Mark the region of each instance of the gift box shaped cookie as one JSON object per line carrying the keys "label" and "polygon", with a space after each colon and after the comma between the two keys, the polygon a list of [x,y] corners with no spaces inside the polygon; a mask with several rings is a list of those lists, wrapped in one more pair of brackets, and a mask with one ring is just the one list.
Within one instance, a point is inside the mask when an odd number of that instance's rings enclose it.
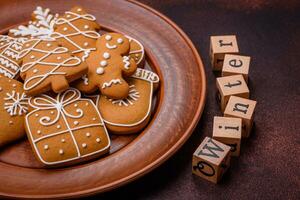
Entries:
{"label": "gift box shaped cookie", "polygon": [[159,79],[158,75],[150,71],[138,68],[136,72],[133,76],[128,79],[130,89],[128,97],[124,99],[118,100],[111,99],[103,95],[98,96],[96,104],[100,112],[103,117],[105,123],[108,130],[116,134],[129,134],[136,133],[144,128],[148,123],[150,119],[151,114],[152,102],[153,94],[159,85]]}
{"label": "gift box shaped cookie", "polygon": [[77,90],[72,88],[62,93],[60,93],[54,98],[44,94],[37,97],[33,97],[29,99],[29,105],[34,109],[26,117],[26,130],[28,137],[36,156],[40,162],[48,166],[63,166],[85,161],[104,154],[109,151],[110,145],[110,140],[105,126],[101,116],[93,102],[91,100],[81,98],[81,93]]}

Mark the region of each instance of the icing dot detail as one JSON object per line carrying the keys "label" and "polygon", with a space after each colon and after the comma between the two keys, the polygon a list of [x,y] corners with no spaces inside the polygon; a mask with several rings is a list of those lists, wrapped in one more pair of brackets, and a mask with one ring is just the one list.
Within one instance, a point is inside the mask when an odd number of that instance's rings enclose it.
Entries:
{"label": "icing dot detail", "polygon": [[52,114],[54,114],[54,111],[49,112]]}
{"label": "icing dot detail", "polygon": [[36,57],[33,55],[29,57],[32,59],[34,59]]}
{"label": "icing dot detail", "polygon": [[122,44],[124,42],[122,38],[118,38],[117,41],[118,44]]}
{"label": "icing dot detail", "polygon": [[64,26],[63,31],[67,31],[68,29],[69,28],[65,27]]}
{"label": "icing dot detail", "polygon": [[85,24],[84,29],[88,29],[89,27],[90,26],[86,25]]}
{"label": "icing dot detail", "polygon": [[60,155],[63,155],[64,153],[63,149],[60,149],[59,152]]}
{"label": "icing dot detail", "polygon": [[90,105],[88,104],[90,103],[85,103],[86,106]]}
{"label": "icing dot detail", "polygon": [[112,39],[112,36],[110,35],[106,35],[105,38],[108,42],[109,41]]}
{"label": "icing dot detail", "polygon": [[57,129],[60,129],[61,127],[61,125],[57,125]]}
{"label": "icing dot detail", "polygon": [[103,54],[103,58],[108,59],[110,58],[110,54],[107,52],[106,52]]}
{"label": "icing dot detail", "polygon": [[51,47],[51,44],[49,43],[48,42],[46,46],[48,47]]}
{"label": "icing dot detail", "polygon": [[34,68],[33,73],[37,73],[38,71],[39,70],[35,69]]}
{"label": "icing dot detail", "polygon": [[65,139],[61,139],[61,142],[64,143],[65,143]]}
{"label": "icing dot detail", "polygon": [[97,143],[100,143],[101,141],[100,137],[99,139],[98,137],[96,140]]}
{"label": "icing dot detail", "polygon": [[99,66],[96,70],[96,73],[100,75],[104,73],[104,68],[100,67]]}
{"label": "icing dot detail", "polygon": [[68,14],[66,17],[69,18],[72,16]]}
{"label": "icing dot detail", "polygon": [[13,121],[9,121],[9,124],[12,125],[13,123]]}
{"label": "icing dot detail", "polygon": [[0,89],[1,92],[3,90],[1,86]]}
{"label": "icing dot detail", "polygon": [[83,148],[86,148],[87,146],[86,142],[85,144],[84,142],[82,145]]}
{"label": "icing dot detail", "polygon": [[41,134],[41,130],[38,130],[37,133],[40,134]]}
{"label": "icing dot detail", "polygon": [[86,134],[87,137],[90,137],[91,135],[88,131]]}
{"label": "icing dot detail", "polygon": [[16,84],[14,84],[11,86],[15,88],[16,86]]}
{"label": "icing dot detail", "polygon": [[107,61],[104,60],[100,62],[100,65],[103,67],[107,66],[108,62],[107,64]]}
{"label": "icing dot detail", "polygon": [[78,104],[74,104],[74,107],[78,107]]}
{"label": "icing dot detail", "polygon": [[77,121],[72,122],[75,124],[73,125],[78,125],[80,123]]}
{"label": "icing dot detail", "polygon": [[86,47],[89,45],[88,41],[87,43],[86,41],[83,45]]}
{"label": "icing dot detail", "polygon": [[97,120],[95,119],[97,118],[92,118],[93,121]]}
{"label": "icing dot detail", "polygon": [[59,60],[63,57],[58,56],[57,59]]}
{"label": "icing dot detail", "polygon": [[49,149],[49,146],[48,145],[44,145],[44,149],[47,150]]}
{"label": "icing dot detail", "polygon": [[40,114],[35,114],[36,117],[40,116],[38,115]]}
{"label": "icing dot detail", "polygon": [[78,13],[79,12],[83,10],[80,8],[77,9]]}

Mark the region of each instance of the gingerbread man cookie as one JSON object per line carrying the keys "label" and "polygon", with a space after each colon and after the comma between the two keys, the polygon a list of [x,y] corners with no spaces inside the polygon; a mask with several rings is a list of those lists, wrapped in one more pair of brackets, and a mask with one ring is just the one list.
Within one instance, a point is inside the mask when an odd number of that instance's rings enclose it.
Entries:
{"label": "gingerbread man cookie", "polygon": [[76,82],[75,86],[83,92],[87,93],[91,93],[97,90],[98,87],[102,94],[110,98],[117,99],[122,99],[127,97],[129,92],[129,85],[123,77],[128,77],[132,75],[136,70],[137,66],[134,60],[128,56],[129,51],[130,47],[129,41],[124,35],[117,33],[109,33],[100,37],[97,42],[97,50],[91,53],[89,57],[86,62],[89,68],[87,76],[82,81]]}
{"label": "gingerbread man cookie", "polygon": [[38,38],[50,38],[50,36],[54,31],[54,25],[56,20],[58,16],[58,14],[54,15],[50,13],[50,9],[48,8],[45,9],[39,6],[33,11],[32,16],[32,21],[29,21],[28,25],[24,26],[25,25],[21,25],[15,28],[9,30],[9,36],[14,37],[25,37],[29,39]]}
{"label": "gingerbread man cookie", "polygon": [[108,152],[110,147],[110,140],[102,118],[95,105],[91,100],[82,98],[80,93],[77,89],[70,88],[70,89],[58,94],[54,97],[50,96],[44,94],[36,97],[31,97],[29,100],[29,105],[34,109],[29,113],[27,114],[25,119],[26,125],[26,131],[34,152],[38,160],[46,166],[64,166],[81,162],[100,156]]}
{"label": "gingerbread man cookie", "polygon": [[70,11],[64,12],[66,13],[55,21],[55,30],[51,37],[55,38],[61,46],[68,48],[74,55],[80,57],[84,61],[95,48],[97,39],[101,36],[97,31],[101,28],[96,22],[96,18],[92,15],[85,12],[83,8],[79,7],[74,7]]}
{"label": "gingerbread man cookie", "polygon": [[18,77],[20,68],[20,60],[18,59],[18,55],[22,47],[25,40],[26,39],[20,38],[13,38],[8,36],[2,35],[0,35],[0,74],[2,74],[7,77],[12,79]]}
{"label": "gingerbread man cookie", "polygon": [[144,128],[148,123],[150,119],[152,106],[152,100],[153,94],[158,87],[159,83],[159,79],[158,75],[150,71],[138,68],[136,72],[133,76],[128,79],[130,90],[128,97],[124,99],[120,100],[116,100],[108,98],[102,95],[92,96],[92,98],[96,98],[96,104],[103,118],[105,123],[108,130],[116,134],[129,134],[136,133]]}
{"label": "gingerbread man cookie", "polygon": [[23,84],[15,80],[10,79],[1,75],[0,76],[0,114],[1,118],[0,129],[0,147],[6,144],[21,138],[25,135],[25,130],[24,123],[25,115],[28,110],[28,99],[26,95],[23,90]]}
{"label": "gingerbread man cookie", "polygon": [[59,47],[56,41],[50,40],[33,39],[27,41],[23,46],[22,50],[19,55],[20,59],[22,59],[21,76],[24,81],[24,88],[25,92],[29,95],[35,95],[43,93],[52,89],[54,92],[58,93],[63,91],[69,88],[69,83],[77,79],[82,77],[87,71],[87,67],[85,63],[81,61],[81,59],[70,54],[67,48],[63,47]]}

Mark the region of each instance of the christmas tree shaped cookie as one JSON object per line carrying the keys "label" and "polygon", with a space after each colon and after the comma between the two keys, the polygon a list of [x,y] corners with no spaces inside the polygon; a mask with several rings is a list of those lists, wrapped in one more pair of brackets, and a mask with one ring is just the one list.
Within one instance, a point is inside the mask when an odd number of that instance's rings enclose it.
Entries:
{"label": "christmas tree shaped cookie", "polygon": [[0,74],[12,79],[17,78],[19,73],[20,67],[20,60],[18,60],[18,55],[22,47],[23,43],[25,40],[21,38],[20,39],[12,38],[8,36],[2,35],[0,35]]}
{"label": "christmas tree shaped cookie", "polygon": [[122,99],[127,97],[129,92],[129,86],[124,77],[130,77],[136,70],[137,66],[134,60],[128,56],[130,48],[130,44],[128,38],[121,34],[117,33],[109,33],[102,36],[98,39],[96,44],[97,50],[92,52],[86,61],[89,69],[86,77],[75,84],[76,88],[85,93],[92,93],[99,89],[103,95],[113,99]]}
{"label": "christmas tree shaped cookie", "polygon": [[69,49],[74,55],[80,57],[84,61],[95,48],[96,44],[96,40],[101,36],[97,32],[100,28],[96,21],[96,18],[92,15],[87,13],[80,7],[73,7],[70,11],[64,12],[66,13],[55,21],[55,32],[50,36],[57,40],[60,45],[65,47]]}
{"label": "christmas tree shaped cookie", "polygon": [[31,97],[29,100],[29,105],[34,109],[26,115],[26,131],[34,152],[38,160],[45,165],[50,166],[58,166],[74,164],[80,162],[102,155],[108,152],[110,147],[110,140],[108,134],[101,116],[92,100],[82,98],[80,93],[77,89],[70,88],[64,92],[60,93],[55,96],[49,96],[44,94],[36,97]]}
{"label": "christmas tree shaped cookie", "polygon": [[53,40],[32,39],[25,42],[19,56],[22,61],[21,73],[20,74],[24,82],[24,88],[25,92],[29,95],[35,95],[43,93],[47,91],[52,90],[57,93],[61,92],[69,88],[69,83],[81,77],[87,72],[87,67],[85,63],[81,61],[78,57],[74,57],[68,50],[67,48],[58,46],[57,42]]}
{"label": "christmas tree shaped cookie", "polygon": [[0,129],[0,147],[11,142],[21,138],[25,135],[25,130],[24,123],[25,115],[28,110],[28,99],[26,95],[23,90],[23,84],[15,80],[10,79],[1,75],[0,76],[0,114],[1,118]]}

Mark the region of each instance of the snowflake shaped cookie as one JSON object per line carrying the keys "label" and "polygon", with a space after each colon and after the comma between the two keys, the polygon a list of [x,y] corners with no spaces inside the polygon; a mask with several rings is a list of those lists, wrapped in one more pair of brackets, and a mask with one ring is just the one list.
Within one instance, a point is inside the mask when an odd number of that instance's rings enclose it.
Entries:
{"label": "snowflake shaped cookie", "polygon": [[6,93],[7,97],[4,98],[5,102],[4,104],[4,108],[11,116],[20,115],[26,114],[28,110],[28,99],[25,93],[20,93],[13,90],[11,93]]}

